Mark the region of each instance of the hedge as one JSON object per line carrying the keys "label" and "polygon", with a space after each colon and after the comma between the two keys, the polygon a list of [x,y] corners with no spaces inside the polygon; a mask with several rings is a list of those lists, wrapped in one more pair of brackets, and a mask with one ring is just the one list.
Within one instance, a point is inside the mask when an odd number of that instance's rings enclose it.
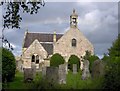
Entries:
{"label": "hedge", "polygon": [[2,82],[6,82],[4,81],[10,82],[14,79],[15,75],[15,71],[16,67],[15,58],[11,51],[9,51],[9,50],[4,48],[0,48],[0,49],[2,53]]}
{"label": "hedge", "polygon": [[50,66],[57,67],[61,64],[64,64],[65,62],[64,58],[59,54],[57,53],[53,55],[50,59]]}

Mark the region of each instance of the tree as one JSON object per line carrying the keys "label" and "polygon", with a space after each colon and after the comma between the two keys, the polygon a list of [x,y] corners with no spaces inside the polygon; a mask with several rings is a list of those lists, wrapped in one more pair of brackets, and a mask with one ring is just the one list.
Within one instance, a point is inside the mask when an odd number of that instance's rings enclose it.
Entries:
{"label": "tree", "polygon": [[6,28],[11,28],[9,27],[14,28],[20,28],[20,23],[22,19],[21,14],[20,16],[21,12],[20,14],[21,11],[19,10],[23,10],[23,13],[36,14],[37,14],[39,9],[40,9],[40,6],[44,6],[45,5],[44,0],[39,0],[39,2],[34,2],[37,0],[33,0],[33,2],[26,2],[20,1],[22,2],[18,1],[20,2],[12,2],[12,0],[9,2],[1,2],[1,6],[2,5],[4,9],[5,15],[3,15],[3,27]]}
{"label": "tree", "polygon": [[64,64],[65,62],[64,58],[59,54],[57,53],[53,55],[50,59],[50,66],[57,67],[61,64]]}
{"label": "tree", "polygon": [[119,34],[117,39],[113,42],[112,47],[109,49],[107,50],[109,51],[108,55],[111,57],[120,57],[120,34]]}
{"label": "tree", "polygon": [[108,55],[109,55],[107,59],[109,59],[106,64],[105,76],[104,79],[105,77],[103,84],[103,88],[106,89],[110,89],[119,90],[120,85],[119,81],[120,83],[120,34],[119,34],[117,39],[113,42],[112,46],[109,50],[108,48],[109,52]]}
{"label": "tree", "polygon": [[68,69],[69,69],[73,71],[73,64],[77,64],[77,71],[79,71],[80,67],[80,59],[75,55],[71,55],[68,61]]}
{"label": "tree", "polygon": [[2,51],[2,81],[3,83],[7,81],[8,82],[12,81],[14,79],[15,75],[15,71],[16,67],[15,58],[11,51],[8,50],[4,48],[0,48],[1,51],[2,49],[1,53]]}
{"label": "tree", "polygon": [[12,0],[9,0],[9,2],[4,2],[4,1],[0,3],[0,6],[4,7],[2,8],[3,10],[2,14],[5,14],[3,15],[3,19],[2,23],[3,22],[2,37],[0,37],[1,40],[2,38],[3,47],[5,44],[5,46],[7,45],[6,49],[7,48],[11,50],[13,50],[13,47],[12,46],[4,35],[3,32],[5,28],[20,28],[20,23],[22,20],[21,14],[21,10],[24,12],[22,13],[37,14],[39,9],[40,9],[40,6],[44,6],[45,5],[44,0],[39,0],[39,2],[34,2],[37,0],[33,0],[33,2],[24,2],[26,1],[22,2],[24,1],[19,2],[21,1],[17,2],[12,2]]}

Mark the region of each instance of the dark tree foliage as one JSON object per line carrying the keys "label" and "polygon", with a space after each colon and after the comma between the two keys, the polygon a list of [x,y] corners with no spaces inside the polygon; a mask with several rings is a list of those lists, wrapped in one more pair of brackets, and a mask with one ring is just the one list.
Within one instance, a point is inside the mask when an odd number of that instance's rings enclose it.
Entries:
{"label": "dark tree foliage", "polygon": [[44,6],[45,5],[44,0],[40,0],[39,2],[1,2],[1,5],[5,8],[3,10],[5,11],[5,15],[3,15],[3,27],[6,28],[11,28],[9,27],[14,28],[20,28],[20,23],[22,19],[21,14],[20,16],[20,12],[22,9],[23,13],[36,14],[37,14],[39,9],[40,9],[40,6]]}
{"label": "dark tree foliage", "polygon": [[50,59],[50,66],[57,67],[61,64],[64,64],[65,62],[64,58],[59,54],[57,53],[53,55]]}
{"label": "dark tree foliage", "polygon": [[9,2],[4,2],[4,1],[0,3],[0,6],[2,6],[3,16],[3,22],[2,20],[3,24],[2,37],[0,37],[1,40],[2,38],[2,42],[4,47],[7,46],[6,48],[10,50],[13,50],[13,47],[12,46],[4,35],[3,32],[5,28],[9,28],[7,29],[12,28],[12,29],[15,28],[20,28],[20,23],[22,20],[21,12],[23,11],[23,13],[28,13],[32,15],[33,14],[37,14],[41,6],[44,6],[45,4],[44,0],[39,0],[39,2],[34,2],[36,1],[32,2],[21,2],[23,1],[19,2],[21,1],[17,2],[12,2],[12,0],[11,1],[9,0]]}
{"label": "dark tree foliage", "polygon": [[5,82],[9,82],[13,80],[15,76],[15,71],[16,67],[15,58],[11,51],[8,50],[4,48],[0,48],[1,51],[2,49],[1,53],[2,51],[2,61],[1,59],[2,63],[2,82],[4,83]]}
{"label": "dark tree foliage", "polygon": [[[105,60],[106,64],[105,77],[103,78],[105,78],[103,83],[103,87],[104,89],[108,89],[119,90],[120,84],[120,35],[119,33],[118,37],[113,43],[112,47],[109,49],[108,48],[109,52],[108,55],[110,56],[104,57],[103,61],[104,60]],[[109,61],[106,62],[107,59]]]}
{"label": "dark tree foliage", "polygon": [[113,43],[111,48],[107,50],[109,50],[109,53],[108,53],[110,57],[120,57],[120,33],[118,36],[118,40],[117,38]]}
{"label": "dark tree foliage", "polygon": [[71,55],[68,61],[68,70],[69,68],[72,72],[73,70],[73,64],[77,64],[77,71],[79,71],[80,67],[80,59],[75,55]]}

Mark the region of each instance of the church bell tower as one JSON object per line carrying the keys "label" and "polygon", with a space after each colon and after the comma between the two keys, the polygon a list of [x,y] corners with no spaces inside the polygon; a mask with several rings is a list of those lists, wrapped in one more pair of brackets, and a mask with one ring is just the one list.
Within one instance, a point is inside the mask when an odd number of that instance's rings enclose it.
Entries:
{"label": "church bell tower", "polygon": [[73,28],[77,28],[77,25],[78,21],[77,23],[78,19],[78,16],[75,11],[75,9],[73,9],[73,12],[70,17],[70,27]]}

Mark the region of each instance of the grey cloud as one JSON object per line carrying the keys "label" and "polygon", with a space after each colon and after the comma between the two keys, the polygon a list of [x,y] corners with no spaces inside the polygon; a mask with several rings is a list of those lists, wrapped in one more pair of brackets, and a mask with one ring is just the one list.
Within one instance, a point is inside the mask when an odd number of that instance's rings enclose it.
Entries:
{"label": "grey cloud", "polygon": [[[14,54],[18,55],[18,54],[20,55],[25,30],[28,28],[29,31],[32,32],[44,32],[53,33],[55,29],[57,32],[58,33],[64,33],[66,28],[70,27],[69,26],[69,21],[70,15],[72,12],[73,8],[75,8],[77,13],[78,13],[80,20],[82,20],[79,25],[79,28],[82,33],[92,42],[95,48],[95,53],[98,55],[102,55],[102,54],[107,52],[107,50],[111,45],[112,43],[116,38],[118,32],[117,23],[118,16],[117,13],[117,3],[95,3],[94,2],[90,3],[84,3],[68,2],[60,3],[56,2],[52,3],[53,2],[47,2],[45,6],[46,7],[41,7],[38,14],[34,15],[22,14],[23,21],[21,23],[21,29],[19,30],[9,31],[9,33],[5,32],[6,36],[9,40],[12,43],[16,46],[17,46],[14,51]],[[96,11],[95,14],[97,14],[96,17],[93,17],[95,23],[90,23],[85,21],[85,15],[92,12]]]}

